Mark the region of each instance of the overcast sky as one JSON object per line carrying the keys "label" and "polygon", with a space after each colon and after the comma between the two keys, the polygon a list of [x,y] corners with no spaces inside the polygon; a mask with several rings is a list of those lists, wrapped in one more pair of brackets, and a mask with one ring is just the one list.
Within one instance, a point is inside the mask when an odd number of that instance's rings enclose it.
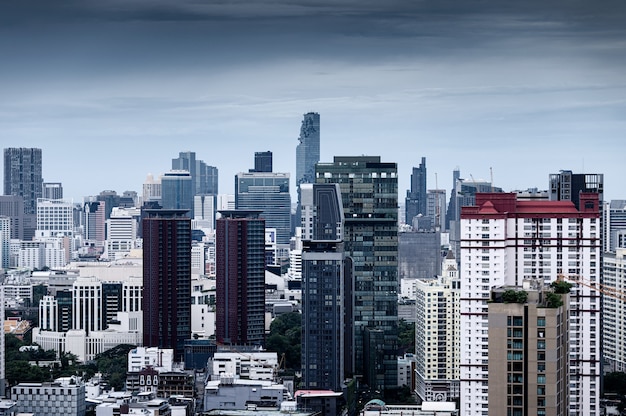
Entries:
{"label": "overcast sky", "polygon": [[36,1],[22,0],[0,4],[0,132],[3,147],[42,147],[44,181],[63,183],[66,197],[79,201],[104,189],[140,191],[147,174],[159,175],[171,168],[171,161],[181,151],[196,151],[197,158],[219,168],[221,193],[233,193],[234,174],[252,168],[254,151],[273,151],[275,170],[295,175],[295,154],[302,114],[313,110],[321,115],[321,161],[330,162],[335,155],[380,155],[385,162],[398,162],[400,199],[403,203],[412,167],[427,157],[428,187],[452,188],[452,170],[459,167],[463,178],[489,179],[491,167],[495,185],[506,189],[547,188],[548,174],[563,170],[605,174],[605,199],[626,199],[623,176],[626,145],[626,4],[622,1],[533,0],[520,2],[428,0],[418,1],[319,0],[265,1],[124,0]]}

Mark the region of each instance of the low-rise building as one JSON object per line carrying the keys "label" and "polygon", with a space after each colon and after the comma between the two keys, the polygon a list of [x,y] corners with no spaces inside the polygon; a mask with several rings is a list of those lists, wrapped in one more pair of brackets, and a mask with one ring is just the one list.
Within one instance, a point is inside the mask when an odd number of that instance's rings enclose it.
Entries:
{"label": "low-rise building", "polygon": [[55,382],[51,383],[21,383],[11,388],[11,397],[16,403],[16,408],[17,412],[28,413],[32,413],[36,415],[47,415],[84,416],[86,403],[85,398],[85,385],[79,382],[74,384],[63,382]]}
{"label": "low-rise building", "polygon": [[219,380],[214,380],[208,381],[205,387],[204,398],[204,410],[208,411],[216,409],[231,410],[243,410],[251,407],[264,408],[279,409],[282,403],[288,396],[287,388],[283,385],[263,380],[246,380],[237,378],[233,375],[222,375]]}

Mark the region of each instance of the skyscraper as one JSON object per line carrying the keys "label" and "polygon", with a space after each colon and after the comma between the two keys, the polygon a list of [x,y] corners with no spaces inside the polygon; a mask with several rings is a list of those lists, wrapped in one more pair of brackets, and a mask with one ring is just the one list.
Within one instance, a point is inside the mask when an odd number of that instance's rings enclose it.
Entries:
{"label": "skyscraper", "polygon": [[254,168],[253,172],[272,172],[273,168],[273,156],[271,151],[264,151],[262,152],[255,152],[254,163]]}
{"label": "skyscraper", "polygon": [[476,193],[475,205],[462,208],[460,225],[461,239],[461,328],[463,336],[461,344],[461,413],[465,415],[484,415],[491,403],[487,390],[491,390],[489,344],[491,332],[484,332],[488,325],[488,304],[491,289],[500,286],[520,286],[527,280],[549,283],[560,275],[584,277],[588,284],[575,286],[570,293],[570,340],[573,348],[570,353],[569,415],[599,415],[601,339],[600,335],[601,315],[600,293],[591,287],[600,283],[601,258],[599,201],[597,193],[580,193],[580,210],[571,201],[518,200],[515,193]]}
{"label": "skyscraper", "polygon": [[193,219],[193,187],[192,176],[188,171],[182,170],[172,170],[164,174],[161,178],[161,206],[167,210],[183,210],[187,211],[189,216]]}
{"label": "skyscraper", "polygon": [[50,182],[47,183],[44,181],[42,190],[43,198],[48,199],[63,199],[63,188],[61,183],[57,182],[54,183]]}
{"label": "skyscraper", "polygon": [[105,209],[105,201],[98,201],[96,202],[85,202],[84,207],[84,221],[85,227],[84,231],[85,235],[85,239],[90,241],[96,244],[96,246],[103,246],[105,241],[105,236],[106,222],[105,218],[106,214]]}
{"label": "skyscraper", "polygon": [[36,207],[37,199],[42,197],[42,151],[38,148],[4,148],[4,195],[19,195],[24,197],[24,214],[36,214]]}
{"label": "skyscraper", "polygon": [[291,226],[291,196],[289,190],[290,175],[286,173],[264,172],[246,172],[235,175],[235,208],[243,210],[262,210],[260,217],[266,220],[266,228],[276,228],[276,242],[280,245],[289,245]]}
{"label": "skyscraper", "polygon": [[145,216],[142,222],[143,248],[143,345],[162,348],[173,348],[177,359],[181,359],[184,352],[184,340],[191,338],[191,221],[186,215],[186,210],[145,209]]}
{"label": "skyscraper", "polygon": [[383,391],[397,386],[397,363],[398,277],[397,272],[398,232],[398,192],[397,163],[382,163],[379,156],[339,157],[335,156],[333,163],[317,163],[316,168],[316,183],[336,183],[340,184],[345,220],[344,240],[346,256],[352,257],[354,273],[354,355],[355,373],[364,375],[365,381],[373,390]]}
{"label": "skyscraper", "polygon": [[296,148],[296,190],[298,194],[298,204],[293,224],[294,228],[300,226],[301,222],[300,189],[300,185],[304,183],[311,183],[315,182],[315,164],[319,162],[320,158],[320,116],[318,113],[310,112],[304,114],[298,139],[299,143]]}
{"label": "skyscraper", "polygon": [[550,200],[557,201],[572,201],[577,208],[580,208],[579,198],[581,193],[592,192],[598,193],[600,204],[603,202],[603,174],[575,174],[570,170],[562,170],[557,174],[549,174]]}
{"label": "skyscraper", "polygon": [[346,267],[343,246],[343,205],[341,201],[341,191],[338,184],[301,184],[302,211],[304,228],[302,238],[302,383],[304,389],[319,389],[341,391],[344,378],[346,350],[351,351],[351,337],[346,336],[345,329],[351,329],[351,317],[346,317],[346,312],[351,310],[349,296],[351,289],[351,267]]}
{"label": "skyscraper", "polygon": [[260,211],[245,210],[220,211],[221,217],[217,220],[216,231],[216,339],[219,344],[242,345],[263,345],[265,330],[265,220],[259,217]]}
{"label": "skyscraper", "polygon": [[407,224],[412,225],[413,223],[413,218],[418,215],[427,215],[427,181],[426,158],[422,157],[419,167],[413,167],[411,177],[411,189],[407,191],[405,206],[406,213],[405,220]]}

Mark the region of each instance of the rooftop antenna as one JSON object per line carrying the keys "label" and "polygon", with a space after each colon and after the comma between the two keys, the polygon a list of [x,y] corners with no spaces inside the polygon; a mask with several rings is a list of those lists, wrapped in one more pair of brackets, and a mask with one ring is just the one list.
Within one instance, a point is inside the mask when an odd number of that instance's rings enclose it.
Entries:
{"label": "rooftop antenna", "polygon": [[494,192],[493,179],[493,171],[491,166],[490,168],[490,180],[491,190],[492,194]]}

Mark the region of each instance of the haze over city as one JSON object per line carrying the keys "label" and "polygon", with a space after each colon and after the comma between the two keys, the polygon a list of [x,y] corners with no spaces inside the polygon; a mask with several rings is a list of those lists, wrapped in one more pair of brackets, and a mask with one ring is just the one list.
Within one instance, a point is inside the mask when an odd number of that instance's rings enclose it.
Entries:
{"label": "haze over city", "polygon": [[42,147],[44,180],[63,183],[66,197],[78,200],[106,189],[140,191],[147,174],[158,175],[170,169],[172,160],[180,151],[193,150],[199,159],[219,168],[220,193],[233,193],[234,174],[252,168],[254,151],[273,151],[274,171],[295,173],[295,152],[302,114],[313,110],[321,114],[321,161],[331,161],[334,155],[380,155],[383,161],[398,162],[400,195],[408,189],[411,168],[427,157],[428,186],[451,189],[453,168],[459,167],[463,178],[489,179],[491,167],[495,184],[504,189],[547,188],[548,174],[562,169],[605,174],[605,200],[624,196],[618,187],[626,126],[626,87],[623,69],[626,65],[626,26],[623,2],[530,2],[506,4],[499,2],[387,2],[333,2],[235,2],[153,1],[61,2],[26,1],[0,5],[0,51],[3,55],[0,113],[3,146]]}

